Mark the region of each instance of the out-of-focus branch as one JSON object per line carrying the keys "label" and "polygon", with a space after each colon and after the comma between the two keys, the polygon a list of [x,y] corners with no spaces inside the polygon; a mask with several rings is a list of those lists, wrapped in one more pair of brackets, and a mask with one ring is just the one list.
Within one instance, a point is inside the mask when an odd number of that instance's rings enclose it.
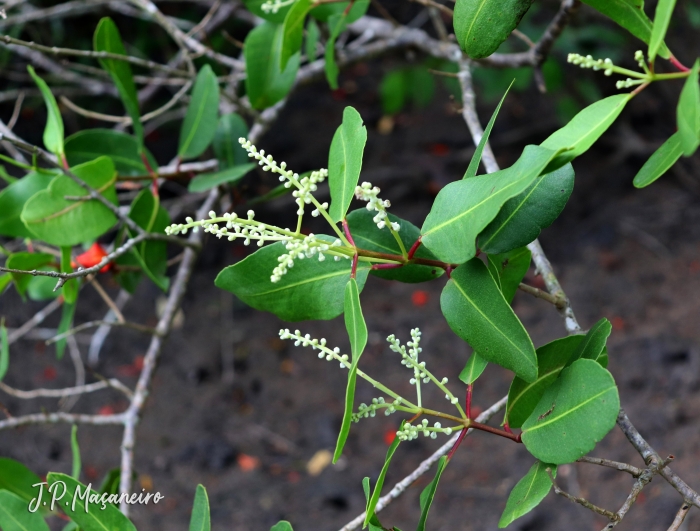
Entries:
{"label": "out-of-focus branch", "polygon": [[36,389],[27,391],[16,389],[0,381],[0,390],[12,396],[22,399],[51,398],[58,398],[89,393],[109,388],[114,388],[124,393],[127,397],[131,397],[133,394],[129,388],[116,379],[108,379],[110,380],[96,382],[79,386],[60,389]]}
{"label": "out-of-focus branch", "polygon": [[104,415],[70,414],[70,413],[57,412],[55,413],[43,413],[31,414],[7,419],[0,422],[0,430],[12,428],[25,425],[36,424],[68,423],[77,424],[106,425],[116,425],[123,424],[124,420],[124,414]]}

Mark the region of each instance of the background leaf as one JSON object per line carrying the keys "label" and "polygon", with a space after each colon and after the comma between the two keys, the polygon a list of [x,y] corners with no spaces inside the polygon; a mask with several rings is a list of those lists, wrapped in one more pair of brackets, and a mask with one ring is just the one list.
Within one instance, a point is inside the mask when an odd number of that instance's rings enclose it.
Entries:
{"label": "background leaf", "polygon": [[[54,263],[58,260],[53,255],[46,253],[38,253],[20,252],[11,254],[6,261],[6,267],[12,269],[17,269],[29,271],[40,268],[47,264]],[[28,274],[12,273],[12,276],[19,294],[24,296],[29,284],[34,277]],[[57,280],[51,278],[52,286],[55,286]]]}
{"label": "background leaf", "polygon": [[4,531],[49,531],[49,528],[44,519],[41,512],[29,512],[27,501],[6,490],[0,490],[0,528]]}
{"label": "background leaf", "polygon": [[324,67],[327,80],[331,89],[336,91],[338,88],[339,67],[337,65],[335,57],[335,47],[336,41],[340,34],[344,31],[347,26],[347,17],[344,12],[331,15],[328,21],[328,25],[330,29],[330,35],[326,43],[325,50],[325,63]]}
{"label": "background leaf", "polygon": [[[375,509],[378,502],[390,463],[397,448],[401,441],[399,437],[395,437],[388,449],[383,466],[377,479],[374,490],[369,497],[369,478],[365,478],[367,482],[366,496],[367,500],[365,522],[364,520],[363,528],[368,525],[375,515]],[[403,430],[404,421],[402,421],[398,431]],[[363,480],[363,488],[365,483]]]}
{"label": "background leaf", "polygon": [[219,91],[218,80],[208,64],[201,68],[197,75],[192,91],[192,96],[180,132],[178,155],[181,159],[189,159],[197,157],[202,154],[212,141],[216,132],[218,123]]}
{"label": "background leaf", "polygon": [[[26,510],[32,499],[36,498],[39,493],[38,487],[31,487],[35,484],[41,483],[41,479],[23,464],[15,460],[7,458],[0,457],[0,488],[15,494],[24,501],[24,509]],[[50,497],[44,487],[42,500],[46,501],[50,501]],[[39,504],[44,507],[43,503]]]}
{"label": "background leaf", "polygon": [[504,298],[510,305],[519,286],[530,267],[531,257],[531,253],[525,246],[506,253],[488,256],[488,261],[493,267],[493,269],[498,275],[500,283],[500,288]]}
{"label": "background leaf", "polygon": [[689,156],[693,154],[700,144],[700,88],[699,81],[700,59],[697,59],[682,89],[677,108],[677,119],[678,131],[681,147],[685,156]]}
{"label": "background leaf", "polygon": [[676,2],[676,0],[659,0],[656,7],[655,16],[649,43],[648,56],[649,62],[653,62],[664,40]]}
{"label": "background leaf", "polygon": [[446,456],[442,456],[438,461],[436,473],[434,479],[425,487],[420,496],[420,503],[421,513],[417,529],[417,531],[425,531],[425,528],[428,514],[434,498],[438,483],[445,468],[448,462]]}
{"label": "background leaf", "polygon": [[118,174],[125,176],[141,176],[149,173],[141,157],[140,150],[144,153],[152,170],[157,172],[159,166],[152,154],[146,149],[141,147],[137,138],[126,133],[110,129],[87,129],[78,132],[68,137],[65,142],[65,152],[69,165],[73,166],[94,160],[104,155],[109,156],[113,163]]}
{"label": "background leaf", "polygon": [[303,36],[304,22],[311,8],[311,0],[296,0],[292,5],[284,20],[284,33],[280,59],[280,66],[283,70],[292,56],[300,52],[302,44]]}
{"label": "background leaf", "polygon": [[47,188],[52,180],[57,174],[56,172],[49,172],[42,170],[29,173],[22,178],[10,184],[0,192],[0,234],[13,237],[33,238],[34,236],[21,221],[20,216],[25,203],[31,197],[38,192]]}
{"label": "background leaf", "polygon": [[77,425],[73,425],[71,431],[71,441],[72,463],[72,470],[71,477],[77,481],[79,480],[82,464],[80,450],[78,441],[77,436],[78,429]]}
{"label": "background leaf", "polygon": [[187,190],[190,192],[200,192],[209,190],[223,184],[234,184],[240,180],[257,166],[255,163],[248,163],[232,167],[216,172],[197,175],[194,179],[191,180]]}
{"label": "background leaf", "polygon": [[5,327],[4,318],[0,323],[0,382],[4,378],[7,372],[9,365],[9,341],[6,327]]}
{"label": "background leaf", "polygon": [[398,69],[390,72],[383,76],[379,89],[383,113],[386,115],[392,115],[396,114],[402,110],[406,102],[408,91],[408,81],[406,71],[402,69]]}
{"label": "background leaf", "polygon": [[291,524],[287,521],[280,521],[272,527],[271,527],[270,531],[293,531]]}
{"label": "background leaf", "polygon": [[553,477],[556,477],[557,466],[552,464],[545,463],[537,461],[530,469],[526,475],[515,485],[510,494],[504,511],[499,521],[499,528],[504,528],[518,518],[526,514],[536,507],[546,496],[549,492],[552,486],[552,482],[546,471],[547,467],[551,469]]}
{"label": "background leaf", "polygon": [[[62,288],[62,293],[66,302],[70,304],[75,303],[78,295],[78,291],[79,287],[78,283],[78,279],[74,278],[67,281]],[[60,271],[63,273],[71,273],[73,272],[71,252],[71,247],[61,247],[61,256]]]}
{"label": "background leaf", "polygon": [[305,45],[305,51],[307,59],[309,63],[314,61],[318,55],[317,51],[317,47],[321,33],[318,25],[312,17],[308,19],[307,27]]}
{"label": "background leaf", "polygon": [[[167,211],[160,204],[159,198],[153,196],[150,188],[144,188],[134,200],[130,208],[129,217],[147,232],[164,233],[165,228],[170,225],[170,217]],[[145,274],[158,286],[164,291],[168,290],[169,280],[166,276],[167,264],[167,243],[159,240],[149,240],[141,243],[136,247],[132,249],[131,253],[135,258]],[[131,237],[136,235],[130,230]]]}
{"label": "background leaf", "polygon": [[210,510],[208,496],[206,490],[203,485],[199,484],[197,487],[190,521],[189,531],[211,531],[210,514]]}
{"label": "background leaf", "polygon": [[579,359],[586,359],[597,360],[605,348],[607,340],[612,330],[612,325],[606,318],[602,318],[591,327],[567,362],[566,366],[570,365]]}
{"label": "background leaf", "polygon": [[231,113],[220,116],[213,140],[213,148],[217,159],[219,163],[219,169],[224,170],[235,166],[239,166],[247,163],[249,159],[245,150],[239,143],[239,138],[247,138],[249,133],[248,127],[244,119],[239,115],[235,113]]}
{"label": "background leaf", "polygon": [[488,363],[484,358],[480,356],[475,352],[473,352],[470,357],[465,366],[459,374],[459,379],[466,384],[470,385],[474,383],[484,371]]}
{"label": "background leaf", "polygon": [[63,156],[64,150],[64,127],[61,115],[56,100],[46,82],[38,76],[32,66],[28,65],[27,70],[37,85],[43,97],[47,110],[47,121],[43,136],[43,141],[47,150],[55,154],[60,160]]}

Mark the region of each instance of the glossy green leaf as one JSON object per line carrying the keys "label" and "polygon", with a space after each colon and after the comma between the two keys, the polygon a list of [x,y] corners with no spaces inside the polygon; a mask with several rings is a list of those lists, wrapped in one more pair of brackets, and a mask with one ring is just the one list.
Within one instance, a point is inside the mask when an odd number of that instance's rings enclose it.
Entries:
{"label": "glossy green leaf", "polygon": [[280,66],[283,70],[287,65],[289,59],[301,51],[303,36],[304,22],[311,8],[312,0],[295,0],[287,14],[284,20],[284,32],[280,60]]}
{"label": "glossy green leaf", "polygon": [[[141,149],[143,148],[144,134],[140,118],[139,103],[130,65],[128,62],[111,59],[100,59],[99,61],[103,69],[109,73],[117,89],[123,104],[132,121],[133,131]],[[127,55],[119,31],[111,18],[105,17],[100,20],[93,37],[93,47],[95,51],[102,51],[122,55]]]}
{"label": "glossy green leaf", "polygon": [[[56,279],[44,276],[38,276],[31,279],[27,286],[26,293],[29,299],[39,301],[54,299],[61,295],[61,290],[54,291],[57,281]],[[56,267],[42,266],[38,270],[56,271]]]}
{"label": "glossy green leaf", "polygon": [[[215,283],[217,287],[232,292],[242,301],[255,309],[271,312],[286,321],[297,321],[313,319],[331,319],[341,314],[344,309],[344,289],[350,277],[351,267],[351,260],[327,260],[321,263],[315,258],[294,261],[294,266],[276,284],[269,281],[273,270],[279,263],[277,258],[287,252],[282,241],[262,248],[243,260],[222,270],[217,277]],[[361,291],[367,278],[369,266],[360,263],[357,272],[358,287]]]}
{"label": "glossy green leaf", "polygon": [[519,480],[512,490],[507,501],[505,509],[499,521],[499,528],[504,528],[517,519],[534,509],[546,496],[549,492],[552,486],[552,482],[547,472],[547,468],[551,469],[552,476],[556,477],[557,466],[552,464],[545,463],[537,461],[523,478]]}
{"label": "glossy green leaf", "polygon": [[476,239],[479,233],[494,219],[505,202],[526,190],[557,153],[555,151],[537,146],[527,146],[518,161],[509,168],[494,173],[461,180],[447,185],[439,193],[422,227],[422,243],[441,260],[455,264],[462,264],[476,255]]}
{"label": "glossy green leaf", "polygon": [[[51,244],[61,246],[70,246],[96,239],[113,226],[116,222],[116,217],[106,206],[94,199],[84,200],[66,200],[65,196],[85,196],[87,191],[64,174],[52,180],[48,188],[37,193],[26,202],[22,211],[21,218],[26,227],[37,237]],[[99,192],[110,201],[117,205],[115,188],[116,172],[112,160],[106,156],[72,168],[74,174]]]}
{"label": "glossy green leaf", "polygon": [[417,531],[425,531],[426,523],[429,511],[433,501],[439,480],[448,462],[446,456],[442,456],[438,461],[436,473],[434,479],[425,487],[420,496],[420,503],[421,513],[417,529]]}
{"label": "glossy green leaf", "polygon": [[[367,526],[375,515],[375,509],[379,499],[390,463],[401,441],[399,437],[395,437],[388,449],[385,460],[375,485],[374,490],[370,497],[369,492],[369,478],[366,478],[366,489],[365,491],[367,500],[366,509],[366,515],[363,525],[363,529]],[[402,421],[398,431],[403,430],[404,421]],[[365,482],[363,480],[363,487],[365,486]]]}
{"label": "glossy green leaf", "polygon": [[663,143],[651,156],[644,164],[635,177],[633,183],[636,188],[643,188],[651,184],[668,171],[677,161],[683,153],[683,149],[681,143],[681,136],[679,132],[676,132]]}
{"label": "glossy green leaf", "polygon": [[[37,270],[50,263],[54,263],[58,260],[52,255],[47,253],[38,253],[20,252],[11,254],[8,258],[5,264],[7,268],[28,271]],[[13,279],[18,292],[23,296],[26,292],[28,285],[34,277],[28,274],[12,273]],[[53,286],[58,280],[52,279]]]}
{"label": "glossy green leaf", "polygon": [[501,107],[514,81],[513,81],[506,90],[504,94],[492,115],[485,129],[472,157],[466,172],[463,178],[466,179],[476,176],[482,156],[484,147],[488,141],[490,134]]}
{"label": "glossy green leaf", "polygon": [[677,119],[678,131],[681,147],[685,156],[690,156],[695,152],[700,144],[700,88],[699,81],[700,59],[697,59],[691,70],[689,75],[684,84],[679,100],[677,108]]}
{"label": "glossy green leaf", "polygon": [[248,163],[237,166],[233,166],[223,170],[211,173],[197,175],[197,176],[189,182],[188,191],[193,192],[201,192],[209,190],[223,184],[234,184],[240,180],[257,166],[255,163]]}
{"label": "glossy green leaf", "polygon": [[300,56],[296,55],[291,58],[283,72],[279,69],[283,36],[283,26],[267,22],[253,29],[246,37],[244,49],[244,56],[246,64],[246,91],[252,107],[260,110],[272,106],[286,96],[293,86],[300,60]]}
{"label": "glossy green leaf", "polygon": [[364,319],[360,302],[359,291],[357,283],[355,279],[351,278],[346,285],[344,297],[344,312],[345,324],[351,347],[352,361],[360,357],[366,346],[368,337],[367,327]]}
{"label": "glossy green leaf", "polygon": [[609,362],[609,358],[608,354],[607,347],[604,347],[603,351],[601,353],[598,357],[596,361],[604,368],[607,368]]}
{"label": "glossy green leaf", "polygon": [[[61,319],[57,328],[57,335],[65,334],[72,326],[74,316],[76,307],[76,303],[70,303],[64,302],[62,309]],[[56,342],[56,357],[60,360],[64,355],[66,343],[66,337]]]}
{"label": "glossy green leaf", "polygon": [[[116,171],[123,176],[140,176],[149,174],[149,170],[145,165],[142,158],[138,139],[131,135],[111,129],[87,129],[78,132],[68,137],[65,142],[65,149],[66,157],[71,167],[97,159],[101,156],[106,155],[113,161]],[[152,170],[157,172],[158,168],[156,160],[148,150],[142,148]]]}
{"label": "glossy green leaf", "polygon": [[[360,208],[349,213],[346,217],[351,234],[355,243],[360,249],[387,254],[402,255],[401,250],[396,240],[387,228],[379,229],[373,219],[375,214],[364,208]],[[418,283],[438,278],[444,274],[444,270],[436,266],[410,264],[399,268],[371,270],[370,273],[381,278],[409,283]],[[388,213],[389,221],[399,223],[400,227],[398,233],[407,251],[420,238],[420,231],[414,224]],[[436,260],[435,256],[426,248],[421,245],[415,253],[414,258]]]}
{"label": "glossy green leaf", "polygon": [[352,413],[354,405],[354,399],[357,375],[358,356],[353,361],[349,369],[348,380],[346,389],[344,413],[341,427],[339,432],[333,457],[333,463],[335,464],[341,456],[345,444],[349,433],[352,421]]}
{"label": "glossy green leaf", "polygon": [[551,225],[563,210],[573,190],[575,174],[570,163],[560,168],[537,178],[526,190],[506,202],[492,222],[479,234],[478,245],[481,250],[489,254],[500,254],[526,245],[535,240],[543,229]]}
{"label": "glossy green leaf", "polygon": [[482,58],[490,55],[509,37],[531,5],[534,0],[457,0],[454,9],[454,30],[460,47],[472,58]]}
{"label": "glossy green leaf", "polygon": [[324,56],[325,60],[325,73],[327,82],[332,90],[336,90],[338,86],[339,67],[337,65],[335,54],[335,45],[338,37],[347,26],[347,17],[344,12],[332,15],[327,22],[330,29],[330,35],[326,43]]}
{"label": "glossy green leaf", "polygon": [[525,246],[505,253],[497,255],[488,255],[488,262],[493,265],[493,269],[498,273],[499,277],[501,291],[506,301],[510,304],[512,301],[519,286],[530,267],[531,257],[531,253]]}
{"label": "glossy green leaf", "polygon": [[0,382],[4,378],[7,372],[9,365],[9,341],[6,327],[5,327],[4,318],[0,323]]}
{"label": "glossy green leaf", "polygon": [[659,0],[656,7],[655,15],[649,44],[648,57],[649,62],[653,62],[662,44],[667,32],[671,18],[676,2],[676,0]]}
{"label": "glossy green leaf", "polygon": [[518,377],[514,378],[509,389],[505,419],[511,428],[520,428],[535,408],[545,391],[556,379],[582,340],[583,335],[573,335],[555,340],[542,346],[537,349],[538,377],[532,382],[528,382]]}
{"label": "glossy green leaf", "polygon": [[[65,484],[65,493],[57,504],[83,531],[136,531],[135,526],[113,504],[106,504],[103,509],[101,503],[91,503],[85,499],[85,492],[95,493],[90,489],[64,473],[48,473],[47,481],[51,485],[58,482]],[[63,490],[61,483],[53,488],[58,489],[57,494]]]}
{"label": "glossy green leaf", "polygon": [[0,490],[0,528],[4,531],[49,531],[49,528],[44,519],[41,512],[29,512],[28,508],[27,501],[6,490]]}
{"label": "glossy green leaf", "polygon": [[305,50],[306,58],[309,63],[314,61],[318,55],[317,48],[321,33],[318,25],[313,18],[309,18],[306,31]]}
{"label": "glossy green leaf", "polygon": [[[644,0],[583,0],[584,2],[610,18],[638,38],[648,44],[651,39],[653,24],[644,11]],[[662,42],[658,54],[667,59],[671,55],[668,49]]]}
{"label": "glossy green leaf", "polygon": [[[159,198],[153,196],[150,188],[144,188],[134,200],[130,208],[129,217],[146,231],[156,233],[164,233],[166,227],[170,226],[170,217],[167,211],[160,204]],[[158,286],[164,291],[168,290],[169,280],[166,276],[167,264],[167,243],[159,240],[149,240],[141,243],[132,250],[132,254],[136,259],[145,274]],[[130,232],[133,238],[136,233]]]}
{"label": "glossy green leaf", "polygon": [[483,262],[476,258],[455,269],[441,295],[441,309],[451,329],[485,359],[511,370],[526,381],[534,381],[537,376],[537,361],[533,344],[522,324],[504,298],[495,282]]}
{"label": "glossy green leaf", "polygon": [[219,118],[212,145],[217,159],[219,163],[219,169],[224,170],[245,164],[250,160],[247,151],[240,145],[239,138],[247,138],[249,133],[248,127],[244,119],[236,113],[224,114]]}
{"label": "glossy green leaf", "polygon": [[293,531],[293,529],[291,525],[288,521],[281,521],[271,527],[270,531]]}
{"label": "glossy green leaf", "polygon": [[604,349],[608,338],[612,330],[612,325],[606,318],[602,318],[592,326],[577,347],[567,362],[566,367],[572,364],[579,359],[585,359],[598,360]]}
{"label": "glossy green leaf", "polygon": [[346,20],[347,25],[354,22],[366,14],[371,0],[356,0],[351,4],[350,2],[326,3],[319,5],[310,11],[310,15],[318,20],[327,23],[332,15],[344,13],[350,7]]}
{"label": "glossy green leaf", "polygon": [[197,157],[202,154],[212,141],[216,132],[218,123],[219,89],[217,78],[210,66],[206,64],[198,73],[192,91],[192,96],[180,131],[178,155],[181,159],[189,159]]}
{"label": "glossy green leaf", "polygon": [[480,356],[475,352],[473,352],[470,357],[465,366],[459,374],[459,379],[466,384],[469,385],[473,384],[481,375],[485,369],[488,363],[484,358]]}
{"label": "glossy green leaf", "polygon": [[528,450],[539,460],[556,464],[562,464],[572,462],[592,450],[595,446],[615,425],[620,406],[618,392],[612,375],[595,361],[587,359],[579,359],[569,367],[563,370],[554,384],[547,389],[532,413],[522,426],[522,440]]}
{"label": "glossy green leaf", "polygon": [[56,100],[46,82],[37,75],[31,65],[27,65],[27,70],[37,85],[43,97],[47,110],[47,121],[43,135],[43,141],[47,150],[55,154],[59,159],[63,156],[64,150],[64,127],[61,115]]}
{"label": "glossy green leaf", "polygon": [[588,150],[611,125],[623,110],[626,104],[633,96],[629,94],[618,94],[598,101],[583,109],[566,125],[549,136],[540,146],[554,150],[567,149],[552,162],[546,171],[550,172],[564,165]]}
{"label": "glossy green leaf", "polygon": [[[12,459],[0,457],[0,490],[5,490],[13,493],[24,501],[24,507],[26,511],[29,503],[39,495],[39,487],[33,487],[33,485],[38,485],[42,480],[22,463]],[[45,501],[51,500],[44,487],[42,494],[42,500]],[[39,502],[38,506],[43,508],[43,502]]]}
{"label": "glossy green leaf", "polygon": [[210,512],[209,501],[207,492],[203,485],[199,484],[197,487],[192,511],[190,521],[189,531],[211,531]]}
{"label": "glossy green leaf", "polygon": [[[63,284],[62,293],[66,302],[71,304],[75,302],[77,298],[79,285],[78,284],[78,279],[70,279]],[[61,247],[61,254],[60,271],[63,273],[73,273],[71,247]]]}
{"label": "glossy green leaf", "polygon": [[73,425],[71,432],[71,441],[72,463],[72,470],[71,477],[79,482],[80,471],[81,472],[82,463],[79,445],[77,437],[78,428],[77,425]]}
{"label": "glossy green leaf", "polygon": [[339,222],[345,217],[358,183],[362,165],[363,154],[367,138],[367,131],[360,115],[353,107],[347,106],[344,111],[342,123],[336,131],[332,140],[329,154],[328,171],[328,179],[331,197],[331,203],[329,211],[330,216],[335,222]]}
{"label": "glossy green leaf", "polygon": [[266,3],[269,0],[243,0],[246,8],[255,15],[267,21],[278,24],[283,23],[288,12],[291,8],[292,4],[281,6],[277,12],[267,12],[262,9],[262,5]]}
{"label": "glossy green leaf", "polygon": [[20,216],[25,203],[31,197],[38,192],[47,188],[57,173],[47,172],[43,171],[30,172],[24,177],[10,184],[0,192],[0,234],[13,237],[33,238],[34,236],[21,221]]}
{"label": "glossy green leaf", "polygon": [[382,110],[385,115],[395,115],[403,109],[408,95],[408,82],[405,69],[390,71],[382,78],[379,89],[381,100]]}

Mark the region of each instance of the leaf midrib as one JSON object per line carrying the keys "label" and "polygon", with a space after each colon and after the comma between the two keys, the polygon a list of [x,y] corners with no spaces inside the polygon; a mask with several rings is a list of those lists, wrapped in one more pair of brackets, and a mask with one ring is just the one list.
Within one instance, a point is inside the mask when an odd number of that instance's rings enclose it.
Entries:
{"label": "leaf midrib", "polygon": [[576,406],[572,408],[567,410],[563,413],[558,416],[553,416],[548,420],[540,424],[535,425],[530,428],[523,430],[523,434],[532,432],[543,427],[560,420],[571,414],[575,411],[583,407],[592,401],[607,393],[611,390],[617,389],[615,385],[613,385],[593,396]]}
{"label": "leaf midrib", "polygon": [[186,138],[181,151],[182,154],[186,154],[202,119],[208,100],[210,89],[209,85],[210,77],[207,72],[206,78],[202,77],[203,85],[204,83],[203,94],[201,100],[202,104],[198,107],[193,124]]}
{"label": "leaf midrib", "polygon": [[[39,223],[43,223],[63,215],[91,201],[97,201],[97,199],[91,198],[90,199],[71,202],[71,204],[63,209],[56,212],[48,216],[39,219],[26,221],[25,223],[34,224]],[[111,186],[116,180],[116,174],[106,183],[102,187],[94,189],[99,193],[101,193]],[[62,197],[58,199],[65,201]]]}

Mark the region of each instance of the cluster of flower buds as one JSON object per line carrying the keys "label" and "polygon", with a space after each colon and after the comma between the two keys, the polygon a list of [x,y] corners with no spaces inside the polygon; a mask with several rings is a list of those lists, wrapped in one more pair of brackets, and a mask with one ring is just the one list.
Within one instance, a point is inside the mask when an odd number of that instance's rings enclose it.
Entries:
{"label": "cluster of flower buds", "polygon": [[397,437],[402,441],[409,441],[417,438],[421,432],[425,437],[429,437],[434,439],[437,437],[437,433],[442,433],[449,435],[452,433],[453,429],[448,427],[443,429],[440,422],[435,422],[433,427],[429,427],[429,423],[427,419],[423,419],[420,425],[414,426],[408,422],[404,423],[403,428],[397,432]]}
{"label": "cluster of flower buds", "polygon": [[612,60],[608,58],[604,59],[593,59],[593,57],[589,55],[585,56],[579,54],[571,53],[567,57],[567,61],[582,68],[590,68],[594,70],[604,70],[604,74],[608,76],[612,75],[614,66]]}
{"label": "cluster of flower buds", "polygon": [[359,422],[361,418],[375,417],[377,409],[384,409],[384,414],[388,416],[397,411],[396,406],[401,405],[401,399],[397,398],[392,402],[387,403],[383,397],[373,398],[372,403],[368,405],[364,403],[360,404],[357,413],[353,413],[352,418],[353,422]]}
{"label": "cluster of flower buds", "polygon": [[368,182],[363,182],[362,185],[356,187],[355,191],[355,195],[358,200],[367,201],[368,203],[366,207],[368,211],[376,211],[377,213],[373,220],[379,229],[381,229],[388,225],[395,231],[400,230],[400,225],[395,222],[390,222],[386,211],[391,205],[389,201],[380,199],[378,196],[381,190],[377,187]]}
{"label": "cluster of flower buds", "polygon": [[[318,240],[316,236],[312,233],[300,240],[289,240],[286,245],[287,252],[278,257],[279,264],[273,271],[271,278],[271,282],[276,283],[287,273],[288,269],[293,267],[295,259],[299,259],[310,258],[318,254],[318,261],[324,261],[326,256],[322,253],[329,251],[333,247],[343,245],[338,238],[332,244],[322,240]],[[335,255],[335,260],[339,260],[340,256]]]}
{"label": "cluster of flower buds", "polygon": [[341,368],[349,368],[351,364],[347,354],[340,355],[340,350],[337,346],[332,350],[326,346],[326,339],[312,339],[309,334],[302,336],[300,330],[295,330],[293,334],[289,329],[281,329],[279,333],[281,340],[291,339],[295,340],[294,345],[299,346],[310,347],[314,350],[319,349],[320,351],[318,355],[320,359],[324,358],[328,361],[335,360],[339,362]]}
{"label": "cluster of flower buds", "polygon": [[283,7],[292,3],[293,1],[272,0],[268,0],[260,6],[262,11],[268,14],[275,14]]}

